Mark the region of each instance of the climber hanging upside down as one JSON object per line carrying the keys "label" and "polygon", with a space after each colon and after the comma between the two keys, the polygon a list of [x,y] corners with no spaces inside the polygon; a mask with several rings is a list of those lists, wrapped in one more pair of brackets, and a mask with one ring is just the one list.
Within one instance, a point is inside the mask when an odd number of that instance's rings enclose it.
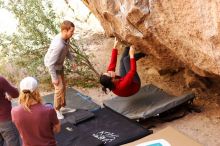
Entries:
{"label": "climber hanging upside down", "polygon": [[125,48],[120,61],[119,75],[116,75],[115,70],[117,62],[117,58],[118,52],[117,48],[116,48],[119,42],[116,38],[115,40],[114,47],[113,46],[111,60],[106,73],[103,73],[100,77],[100,82],[103,86],[102,89],[106,94],[108,89],[111,91],[115,94],[122,97],[127,97],[132,95],[138,92],[141,86],[141,82],[138,74],[136,70],[136,61],[145,56],[145,54],[143,53],[139,53],[135,54],[135,50],[134,46],[126,47]]}

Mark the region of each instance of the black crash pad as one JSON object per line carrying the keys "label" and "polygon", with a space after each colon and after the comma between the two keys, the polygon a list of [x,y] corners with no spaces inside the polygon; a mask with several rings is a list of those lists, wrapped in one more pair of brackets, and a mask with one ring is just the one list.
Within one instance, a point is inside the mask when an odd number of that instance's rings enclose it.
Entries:
{"label": "black crash pad", "polygon": [[60,122],[65,123],[70,123],[75,125],[81,123],[79,122],[83,122],[92,118],[94,118],[94,113],[86,110],[78,109],[74,112],[70,113],[68,113],[64,114],[64,116],[65,118]]}
{"label": "black crash pad", "polygon": [[[67,88],[66,95],[66,104],[67,104],[66,106],[70,108],[77,109],[82,109],[86,110],[93,111],[97,110],[101,108],[99,105],[92,101],[91,97],[85,95],[72,88]],[[48,94],[50,95],[43,96],[43,99],[44,103],[52,103],[53,105],[54,101],[54,94]]]}
{"label": "black crash pad", "polygon": [[95,116],[95,118],[93,118],[84,122],[78,124],[77,127],[78,128],[85,133],[90,135],[91,136],[95,137],[100,140],[103,141],[105,146],[117,146],[136,140],[152,133],[153,132],[149,130],[144,128],[139,124],[131,120],[126,117],[115,112],[110,109],[106,108],[101,109],[94,112]]}
{"label": "black crash pad", "polygon": [[174,96],[167,93],[161,89],[153,85],[149,84],[141,88],[138,93],[128,97],[120,97],[118,96],[109,100],[104,101],[104,106],[105,106],[127,117],[131,119],[144,119],[152,117],[169,110],[189,101],[192,101],[195,97],[194,93],[190,93],[180,96]]}
{"label": "black crash pad", "polygon": [[85,133],[77,128],[77,127],[70,123],[65,123],[61,125],[61,132],[55,135],[55,136],[57,142],[57,146],[102,146],[103,144],[103,142],[97,139],[92,136],[91,136],[86,133]]}

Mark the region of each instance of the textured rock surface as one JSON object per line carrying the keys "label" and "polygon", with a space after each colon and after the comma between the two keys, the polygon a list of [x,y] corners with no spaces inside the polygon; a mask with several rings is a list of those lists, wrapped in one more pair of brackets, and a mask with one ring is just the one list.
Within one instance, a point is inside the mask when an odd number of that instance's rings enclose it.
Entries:
{"label": "textured rock surface", "polygon": [[135,45],[147,53],[151,54],[164,64],[163,67],[166,69],[172,69],[177,70],[180,68],[185,67],[189,68],[201,76],[220,75],[220,14],[220,0],[205,0],[201,1],[193,0],[83,0],[84,4],[88,7],[99,20],[105,31],[106,35],[111,36],[115,36],[128,43]]}

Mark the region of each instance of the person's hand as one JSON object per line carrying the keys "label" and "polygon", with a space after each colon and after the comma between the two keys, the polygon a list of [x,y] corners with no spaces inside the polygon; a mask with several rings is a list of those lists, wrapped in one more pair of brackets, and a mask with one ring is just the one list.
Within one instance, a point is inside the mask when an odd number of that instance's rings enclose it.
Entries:
{"label": "person's hand", "polygon": [[73,63],[72,65],[72,69],[75,70],[76,70],[77,66],[77,64]]}
{"label": "person's hand", "polygon": [[117,49],[119,46],[120,42],[115,36],[115,40],[113,48]]}
{"label": "person's hand", "polygon": [[10,101],[11,101],[12,97],[6,92],[5,94],[5,98]]}
{"label": "person's hand", "polygon": [[117,74],[113,71],[108,71],[108,73],[109,73],[111,77],[115,77],[116,75]]}
{"label": "person's hand", "polygon": [[131,46],[130,47],[129,53],[130,57],[130,58],[134,58],[135,49],[133,45]]}
{"label": "person's hand", "polygon": [[53,81],[52,79],[52,83],[56,86],[58,86],[59,82],[59,80],[58,79],[54,79]]}

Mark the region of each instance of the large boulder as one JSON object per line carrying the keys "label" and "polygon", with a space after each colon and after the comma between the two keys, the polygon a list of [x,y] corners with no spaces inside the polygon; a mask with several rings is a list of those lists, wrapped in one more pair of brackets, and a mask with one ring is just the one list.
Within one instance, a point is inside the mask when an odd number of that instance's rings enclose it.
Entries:
{"label": "large boulder", "polygon": [[205,0],[201,1],[195,0],[83,0],[84,3],[99,20],[105,31],[106,35],[111,36],[115,36],[128,43],[136,46],[143,51],[152,55],[164,63],[163,67],[175,69],[186,67],[192,70],[197,74],[201,76],[205,76],[220,75],[220,18],[220,0]]}

